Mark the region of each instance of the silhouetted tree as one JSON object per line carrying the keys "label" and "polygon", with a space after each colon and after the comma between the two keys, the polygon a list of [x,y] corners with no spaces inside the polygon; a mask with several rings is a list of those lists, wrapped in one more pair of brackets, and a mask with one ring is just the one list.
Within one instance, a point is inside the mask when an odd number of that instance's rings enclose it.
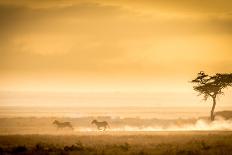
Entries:
{"label": "silhouetted tree", "polygon": [[213,122],[214,118],[214,111],[216,104],[216,100],[217,96],[223,94],[222,90],[227,87],[230,86],[232,86],[232,73],[228,74],[218,74],[211,76],[204,74],[206,73],[202,71],[196,75],[198,76],[193,80],[191,82],[195,84],[193,87],[194,90],[200,93],[198,94],[204,96],[204,100],[207,100],[210,96],[213,100],[213,104],[210,115]]}

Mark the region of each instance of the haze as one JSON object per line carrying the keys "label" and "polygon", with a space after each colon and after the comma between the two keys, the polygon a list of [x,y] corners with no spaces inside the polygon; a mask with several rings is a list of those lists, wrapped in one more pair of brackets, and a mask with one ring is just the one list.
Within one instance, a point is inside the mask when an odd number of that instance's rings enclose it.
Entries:
{"label": "haze", "polygon": [[[94,92],[115,93],[154,93],[152,101],[147,102],[149,95],[141,97],[135,105],[144,105],[155,106],[166,103],[175,106],[192,105],[201,105],[201,99],[196,96],[189,81],[194,78],[199,71],[203,70],[210,74],[232,71],[232,1],[226,0],[190,0],[186,1],[176,0],[145,0],[141,1],[119,0],[81,0],[77,1],[55,0],[27,0],[0,0],[0,85],[2,105],[25,105],[9,101],[10,97],[4,94],[8,92],[61,92],[90,93]],[[226,106],[230,104],[231,94],[229,90],[220,102],[219,106]],[[121,103],[111,102],[111,106],[121,105],[130,106],[135,99],[130,94],[130,103],[125,100]],[[108,103],[94,103],[95,106],[108,104]],[[89,103],[85,105],[94,105]]]}

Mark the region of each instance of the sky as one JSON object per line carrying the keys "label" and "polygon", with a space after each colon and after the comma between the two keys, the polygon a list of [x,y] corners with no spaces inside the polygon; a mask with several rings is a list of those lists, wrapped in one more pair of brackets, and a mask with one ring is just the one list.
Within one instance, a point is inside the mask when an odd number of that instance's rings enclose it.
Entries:
{"label": "sky", "polygon": [[17,91],[84,92],[193,92],[190,82],[198,72],[203,70],[210,74],[232,72],[232,1],[227,0],[132,0],[41,0],[0,0],[0,91]]}

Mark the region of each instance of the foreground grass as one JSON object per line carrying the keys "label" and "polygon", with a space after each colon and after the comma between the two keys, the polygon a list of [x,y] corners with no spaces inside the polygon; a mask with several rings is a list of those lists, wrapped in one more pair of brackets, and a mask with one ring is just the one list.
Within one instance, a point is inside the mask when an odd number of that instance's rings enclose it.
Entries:
{"label": "foreground grass", "polygon": [[108,132],[97,132],[95,133],[84,133],[76,135],[4,135],[0,136],[0,154],[18,154],[29,155],[33,154],[44,155],[56,154],[65,155],[73,154],[82,155],[115,155],[113,154],[122,155],[148,155],[152,154],[156,155],[232,155],[232,132],[127,132],[114,133]]}

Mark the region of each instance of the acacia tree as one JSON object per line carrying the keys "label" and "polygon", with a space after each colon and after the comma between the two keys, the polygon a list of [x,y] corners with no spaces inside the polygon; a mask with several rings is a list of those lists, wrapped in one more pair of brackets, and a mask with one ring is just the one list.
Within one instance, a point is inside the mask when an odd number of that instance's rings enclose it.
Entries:
{"label": "acacia tree", "polygon": [[206,73],[202,71],[196,75],[198,76],[193,80],[191,82],[195,84],[193,87],[193,89],[199,93],[199,95],[203,95],[204,96],[204,100],[206,100],[211,97],[213,101],[213,103],[212,108],[210,113],[210,117],[213,122],[214,118],[214,111],[216,104],[216,99],[218,95],[220,95],[224,94],[222,90],[227,87],[230,86],[232,86],[232,73],[228,74],[218,74],[211,76],[204,74]]}

